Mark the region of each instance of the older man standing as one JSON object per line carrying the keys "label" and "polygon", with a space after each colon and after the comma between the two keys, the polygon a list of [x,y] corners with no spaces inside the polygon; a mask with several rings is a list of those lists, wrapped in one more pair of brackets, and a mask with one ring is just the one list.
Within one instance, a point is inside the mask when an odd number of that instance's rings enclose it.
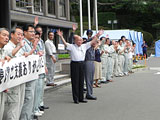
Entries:
{"label": "older man standing", "polygon": [[51,31],[49,31],[48,34],[48,39],[45,43],[46,55],[46,65],[48,70],[48,74],[46,75],[47,81],[47,86],[56,86],[56,84],[54,84],[54,78],[56,66],[55,62],[56,64],[56,54],[55,56],[56,52],[56,48],[54,44],[53,43],[54,37],[54,33]]}
{"label": "older man standing", "polygon": [[[5,58],[6,54],[7,56],[7,52],[5,52],[3,48],[4,48],[4,46],[8,43],[9,39],[9,34],[8,30],[7,30],[4,28],[0,28],[0,62],[3,62]],[[0,120],[2,120],[4,111],[4,102],[5,104],[6,93],[4,92],[0,92]]]}
{"label": "older man standing", "polygon": [[[9,120],[17,120],[19,119],[22,108],[24,102],[25,88],[25,84],[20,84],[22,85],[19,85],[9,89],[9,91],[7,93],[6,107],[5,111],[6,115],[5,113],[5,118],[2,119]],[[23,31],[21,27],[16,27],[13,31],[12,29],[11,35],[11,39],[5,47],[4,46],[5,52],[6,50],[8,54],[11,58],[15,57],[18,57],[23,55],[23,53],[21,49],[24,45],[24,42],[22,41],[23,35]]]}
{"label": "older man standing", "polygon": [[[70,44],[65,41],[63,37],[63,33],[59,30],[58,29],[57,33],[61,38],[64,44],[70,52],[71,58],[71,76],[72,90],[73,100],[75,104],[79,104],[79,102],[85,103],[88,101],[84,100],[83,90],[84,84],[84,62],[87,49],[91,47],[91,44],[97,40],[97,37],[95,37],[92,41],[85,44],[81,44],[83,43],[83,39],[79,36],[78,35],[74,35],[74,43],[76,44]],[[97,35],[101,34],[103,32],[99,32]]]}

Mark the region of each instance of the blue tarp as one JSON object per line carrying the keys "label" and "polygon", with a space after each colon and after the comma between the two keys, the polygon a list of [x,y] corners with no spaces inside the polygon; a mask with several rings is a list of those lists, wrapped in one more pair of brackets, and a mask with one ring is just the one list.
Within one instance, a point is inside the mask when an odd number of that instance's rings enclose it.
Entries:
{"label": "blue tarp", "polygon": [[139,49],[139,44],[138,33],[139,32],[135,31],[135,35],[136,47],[136,54],[139,54],[139,50],[138,47]]}
{"label": "blue tarp", "polygon": [[135,43],[136,43],[135,32],[136,31],[131,30],[130,32],[131,40]]}
{"label": "blue tarp", "polygon": [[138,39],[139,41],[138,46],[139,44],[138,48],[139,54],[143,55],[143,51],[142,47],[143,41],[143,37],[141,32],[138,32]]}
{"label": "blue tarp", "polygon": [[160,57],[160,40],[159,40],[155,42],[155,57]]}

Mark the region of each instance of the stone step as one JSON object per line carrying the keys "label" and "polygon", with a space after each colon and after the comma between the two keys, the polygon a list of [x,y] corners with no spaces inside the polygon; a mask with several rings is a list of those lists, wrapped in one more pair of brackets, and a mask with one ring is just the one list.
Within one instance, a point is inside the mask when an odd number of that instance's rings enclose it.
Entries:
{"label": "stone step", "polygon": [[54,79],[55,81],[67,78],[71,77],[70,76],[69,74],[58,74],[54,76]]}
{"label": "stone step", "polygon": [[46,91],[54,89],[57,89],[63,86],[71,83],[71,79],[69,78],[67,79],[66,79],[55,81],[55,85],[56,83],[57,85],[53,87],[51,86],[45,86],[44,89]]}

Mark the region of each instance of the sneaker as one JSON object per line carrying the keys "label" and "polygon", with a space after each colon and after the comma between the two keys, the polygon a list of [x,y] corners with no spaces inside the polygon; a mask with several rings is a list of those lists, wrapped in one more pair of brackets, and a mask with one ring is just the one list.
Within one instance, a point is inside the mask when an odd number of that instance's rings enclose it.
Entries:
{"label": "sneaker", "polygon": [[35,112],[34,115],[38,117],[42,116],[43,115],[39,112]]}
{"label": "sneaker", "polygon": [[44,111],[39,111],[40,114],[44,114]]}

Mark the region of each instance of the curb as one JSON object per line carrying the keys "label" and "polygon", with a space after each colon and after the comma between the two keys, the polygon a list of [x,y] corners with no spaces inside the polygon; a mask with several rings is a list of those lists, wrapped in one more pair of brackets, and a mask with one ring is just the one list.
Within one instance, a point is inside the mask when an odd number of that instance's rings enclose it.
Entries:
{"label": "curb", "polygon": [[142,68],[132,69],[133,73],[134,72],[142,71],[149,70],[151,69],[148,67],[144,67],[146,68]]}

